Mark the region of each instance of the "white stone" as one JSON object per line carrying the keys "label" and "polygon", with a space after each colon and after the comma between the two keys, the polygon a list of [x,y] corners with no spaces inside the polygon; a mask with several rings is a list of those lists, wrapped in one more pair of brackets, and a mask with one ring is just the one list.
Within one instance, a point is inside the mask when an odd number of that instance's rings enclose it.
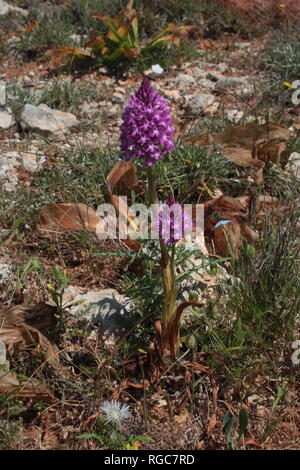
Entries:
{"label": "white stone", "polygon": [[32,77],[31,77],[27,75],[23,76],[23,81],[24,85],[26,85],[28,87],[33,85]]}
{"label": "white stone", "polygon": [[0,284],[5,282],[8,281],[11,275],[12,271],[12,266],[2,261],[0,261]]}
{"label": "white stone", "polygon": [[5,82],[1,80],[0,83],[0,107],[3,106],[5,106],[6,102],[6,84]]}
{"label": "white stone", "polygon": [[244,77],[221,77],[223,78],[219,78],[215,85],[215,90],[224,90],[228,88],[235,88],[247,84],[247,79]]}
{"label": "white stone", "polygon": [[222,73],[225,73],[227,71],[228,67],[229,66],[225,63],[218,63],[217,66],[218,70]]}
{"label": "white stone", "polygon": [[299,178],[300,178],[300,153],[296,152],[293,152],[290,156],[287,165],[287,169],[295,176]]}
{"label": "white stone", "polygon": [[212,70],[206,73],[206,78],[216,82],[220,79],[224,78],[219,72]]}
{"label": "white stone", "polygon": [[180,86],[185,85],[183,86],[189,85],[193,86],[196,85],[196,82],[193,76],[188,74],[180,73],[179,73],[175,79],[174,82],[178,85]]}
{"label": "white stone", "polygon": [[110,289],[92,290],[84,293],[82,288],[74,286],[69,286],[64,293],[63,302],[65,306],[71,304],[70,311],[80,319],[94,326],[100,334],[104,336],[107,344],[113,344],[115,338],[120,337],[132,327],[132,314],[134,306],[130,299],[125,296],[120,294],[114,289]]}
{"label": "white stone", "polygon": [[12,112],[11,108],[7,107],[5,108],[0,108],[0,129],[8,129],[13,125],[15,121]]}
{"label": "white stone", "polygon": [[237,122],[241,120],[242,119],[244,115],[243,111],[235,110],[235,109],[233,110],[228,110],[226,113],[228,119],[233,122]]}
{"label": "white stone", "polygon": [[234,43],[235,47],[242,49],[252,48],[251,47],[251,43],[249,42],[236,42]]}
{"label": "white stone", "polygon": [[202,93],[198,93],[194,95],[193,95],[189,101],[188,102],[188,108],[193,114],[197,115],[203,113],[205,113],[208,107],[213,104],[216,100],[215,96],[211,94]]}
{"label": "white stone", "polygon": [[201,88],[207,89],[211,90],[215,88],[215,83],[210,80],[209,80],[205,78],[201,78],[198,83]]}
{"label": "white stone", "polygon": [[181,99],[181,95],[180,91],[176,89],[172,90],[168,90],[166,89],[162,91],[165,97],[175,102],[180,100]]}
{"label": "white stone", "polygon": [[43,104],[37,106],[26,104],[21,115],[21,125],[23,129],[31,129],[31,130],[49,133],[61,133],[65,132],[70,128],[79,124],[77,118],[72,114],[68,113],[58,110],[49,108],[47,105]]}
{"label": "white stone", "polygon": [[5,364],[6,362],[6,348],[5,343],[3,343],[0,339],[0,366]]}
{"label": "white stone", "polygon": [[99,112],[98,105],[98,103],[93,103],[83,102],[80,110],[82,114],[91,115],[95,114],[95,113]]}
{"label": "white stone", "polygon": [[4,191],[9,192],[9,193],[16,192],[19,182],[18,178],[16,174],[12,174],[9,176],[9,180],[4,183],[3,186]]}
{"label": "white stone", "polygon": [[36,155],[31,153],[22,153],[21,156],[21,162],[24,169],[31,173],[35,173],[38,169],[42,159],[38,159]]}
{"label": "white stone", "polygon": [[2,0],[0,0],[0,15],[4,15],[11,11],[19,12],[25,16],[29,15],[27,14],[29,13],[25,10],[21,8],[13,6],[9,4]]}
{"label": "white stone", "polygon": [[8,152],[8,153],[1,155],[0,156],[0,180],[6,179],[8,173],[14,170],[14,168],[19,165],[18,164],[17,157],[18,159],[18,153],[16,152]]}
{"label": "white stone", "polygon": [[145,71],[145,76],[146,74],[149,78],[154,79],[160,76],[164,73],[164,69],[158,64],[154,64],[156,65],[152,65],[151,68]]}
{"label": "white stone", "polygon": [[203,68],[199,67],[195,67],[192,69],[192,73],[193,77],[197,79],[202,78],[202,79],[205,78],[207,73]]}

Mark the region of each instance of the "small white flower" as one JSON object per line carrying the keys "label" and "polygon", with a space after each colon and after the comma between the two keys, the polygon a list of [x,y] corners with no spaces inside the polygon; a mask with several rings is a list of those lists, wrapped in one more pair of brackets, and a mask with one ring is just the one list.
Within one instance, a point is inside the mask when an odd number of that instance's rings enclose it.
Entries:
{"label": "small white flower", "polygon": [[105,401],[101,407],[101,409],[105,415],[105,422],[106,424],[110,423],[116,425],[118,428],[122,423],[122,422],[130,418],[131,414],[129,410],[129,406],[123,405],[120,402],[116,401],[108,402],[110,401]]}

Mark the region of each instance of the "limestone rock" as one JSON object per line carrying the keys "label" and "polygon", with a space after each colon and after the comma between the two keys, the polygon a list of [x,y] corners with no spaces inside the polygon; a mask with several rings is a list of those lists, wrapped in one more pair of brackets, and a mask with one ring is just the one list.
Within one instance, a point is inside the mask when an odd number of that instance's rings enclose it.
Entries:
{"label": "limestone rock", "polygon": [[18,183],[18,178],[16,174],[15,169],[19,164],[18,159],[18,152],[9,152],[0,156],[0,177],[1,187],[7,192],[13,192],[16,190]]}
{"label": "limestone rock", "polygon": [[222,77],[218,79],[215,85],[215,90],[224,90],[230,88],[235,88],[239,87],[244,86],[247,84],[247,79],[244,77],[233,77],[227,76],[229,77]]}
{"label": "limestone rock", "polygon": [[148,76],[149,78],[154,79],[161,76],[164,72],[164,69],[158,64],[154,64],[156,65],[152,65],[151,68],[145,71],[144,74]]}
{"label": "limestone rock", "polygon": [[244,115],[243,111],[240,111],[236,109],[232,109],[234,110],[228,110],[226,113],[228,119],[233,122],[238,122],[242,119]]}
{"label": "limestone rock", "polygon": [[174,80],[175,84],[176,84],[179,86],[184,86],[184,87],[188,86],[192,86],[196,85],[196,82],[193,76],[188,74],[181,73],[180,72]]}
{"label": "limestone rock", "polygon": [[0,285],[9,280],[12,270],[12,266],[2,261],[0,261]]}
{"label": "limestone rock", "polygon": [[300,179],[300,153],[297,152],[293,152],[290,156],[287,165],[287,169],[295,176]]}
{"label": "limestone rock", "polygon": [[212,111],[211,107],[218,103],[216,102],[216,98],[214,95],[206,93],[198,93],[194,95],[188,100],[187,106],[190,111],[195,115],[199,115],[203,113],[206,114]]}
{"label": "limestone rock", "polygon": [[76,117],[72,114],[49,108],[46,104],[41,104],[37,106],[26,104],[21,115],[21,125],[23,129],[30,129],[39,132],[54,134],[56,133],[60,134],[66,132],[70,128],[77,125],[79,123]]}
{"label": "limestone rock", "polygon": [[0,16],[3,15],[4,15],[11,11],[19,12],[25,16],[27,16],[28,12],[27,11],[23,9],[9,4],[2,0],[0,0]]}
{"label": "limestone rock", "polygon": [[15,122],[14,117],[12,111],[9,107],[2,107],[4,108],[0,108],[0,129],[9,129],[14,123]]}
{"label": "limestone rock", "polygon": [[0,107],[5,106],[6,104],[6,83],[4,81],[0,80]]}
{"label": "limestone rock", "polygon": [[111,345],[115,343],[115,339],[120,337],[133,326],[132,315],[134,306],[130,300],[126,296],[119,294],[116,290],[112,289],[93,290],[83,293],[81,289],[75,286],[69,286],[65,291],[63,300],[64,304],[73,304],[81,301],[81,303],[70,308],[71,312],[78,315],[78,317],[94,326],[97,330],[104,338],[106,344]]}

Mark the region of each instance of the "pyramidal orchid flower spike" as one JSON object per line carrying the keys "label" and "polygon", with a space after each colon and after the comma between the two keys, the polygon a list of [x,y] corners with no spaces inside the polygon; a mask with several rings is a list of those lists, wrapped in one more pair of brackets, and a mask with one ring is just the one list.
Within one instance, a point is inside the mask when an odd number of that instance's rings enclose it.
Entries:
{"label": "pyramidal orchid flower spike", "polygon": [[173,150],[174,146],[174,130],[172,124],[172,120],[168,106],[167,101],[153,89],[148,78],[144,77],[140,87],[136,93],[130,99],[125,109],[123,116],[123,123],[121,127],[121,150],[126,161],[136,157],[144,167],[151,167],[159,160],[163,158]]}

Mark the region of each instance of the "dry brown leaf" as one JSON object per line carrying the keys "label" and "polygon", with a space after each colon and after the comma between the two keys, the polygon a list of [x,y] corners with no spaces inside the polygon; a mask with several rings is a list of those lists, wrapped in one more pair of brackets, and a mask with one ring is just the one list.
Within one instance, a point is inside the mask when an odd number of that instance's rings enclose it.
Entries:
{"label": "dry brown leaf", "polygon": [[276,123],[267,123],[263,125],[258,125],[255,123],[251,123],[244,125],[233,125],[216,134],[202,134],[185,139],[185,142],[196,145],[204,145],[209,146],[212,151],[213,147],[212,144],[223,147],[221,153],[227,158],[239,166],[244,167],[252,167],[256,168],[255,175],[256,182],[262,182],[264,162],[271,160],[271,161],[284,164],[287,160],[288,152],[285,142],[290,138],[290,132],[288,128]]}
{"label": "dry brown leaf", "polygon": [[31,379],[25,382],[20,383],[15,373],[11,372],[4,372],[0,370],[0,395],[4,393],[10,393],[18,397],[29,398],[34,400],[41,401],[52,404],[56,402],[56,400],[51,394],[48,388],[43,384],[36,379]]}
{"label": "dry brown leaf", "polygon": [[197,450],[200,450],[205,449],[205,441],[203,440],[201,440],[198,445],[197,448]]}
{"label": "dry brown leaf", "polygon": [[294,119],[293,126],[296,130],[299,130],[300,128],[300,117],[298,117]]}
{"label": "dry brown leaf", "polygon": [[189,34],[193,31],[197,31],[198,27],[194,25],[190,25],[180,26],[170,23],[166,28],[168,32],[168,35],[161,38],[165,41],[168,41],[168,43],[173,44],[179,46],[182,39],[185,39],[189,37]]}
{"label": "dry brown leaf", "polygon": [[[128,207],[123,200],[121,206],[118,194],[129,196],[131,195],[131,191],[134,190],[137,194],[141,193],[142,189],[138,183],[135,166],[131,160],[126,162],[118,162],[111,170],[107,178],[108,189],[112,203],[115,208],[122,216],[119,221],[119,226],[125,223],[128,221],[133,230],[139,232],[139,227],[135,223],[135,218],[128,216]],[[140,245],[136,245],[138,251]]]}
{"label": "dry brown leaf", "polygon": [[106,24],[108,25],[110,22],[110,17],[106,15],[104,15],[100,13],[94,12],[91,16],[96,19],[100,19],[102,21]]}
{"label": "dry brown leaf", "polygon": [[244,168],[249,167],[261,168],[264,166],[263,162],[257,159],[252,158],[252,155],[251,150],[245,148],[231,147],[226,147],[221,150],[221,152],[226,158],[237,165]]}
{"label": "dry brown leaf", "polygon": [[225,212],[232,216],[238,215],[242,217],[245,217],[247,207],[246,200],[248,202],[247,198],[250,197],[246,195],[238,198],[234,198],[227,196],[223,195],[211,200],[204,203],[204,209],[205,215],[209,215],[212,211],[219,212],[222,214]]}
{"label": "dry brown leaf", "polygon": [[244,445],[249,446],[247,445],[252,446],[253,446],[257,448],[257,449],[261,449],[264,447],[252,438],[247,438],[249,439],[244,440]]}
{"label": "dry brown leaf", "polygon": [[247,224],[244,221],[241,225],[241,231],[242,235],[246,238],[249,243],[253,243],[257,241],[259,238],[259,234],[255,231]]}
{"label": "dry brown leaf", "polygon": [[58,67],[64,64],[69,58],[74,57],[80,58],[82,59],[86,57],[93,57],[93,53],[85,49],[80,48],[76,48],[68,46],[61,46],[53,48],[46,50],[45,57],[50,60],[50,65],[53,66]]}
{"label": "dry brown leaf", "polygon": [[92,35],[89,39],[85,44],[84,47],[91,48],[97,46],[100,48],[104,46],[105,42],[103,38],[103,36],[99,35]]}
{"label": "dry brown leaf", "polygon": [[94,18],[99,19],[109,26],[111,21],[112,21],[114,25],[116,28],[120,28],[122,26],[130,25],[133,19],[137,16],[137,12],[136,11],[133,7],[133,0],[129,0],[125,8],[119,12],[117,16],[113,18],[109,17],[109,16],[98,13],[93,13],[92,16]]}
{"label": "dry brown leaf", "polygon": [[219,226],[215,231],[214,236],[214,244],[217,251],[224,257],[228,256],[232,256],[237,257],[239,249],[241,245],[242,239],[241,226],[238,220],[233,216],[228,224]]}
{"label": "dry brown leaf", "polygon": [[263,143],[258,145],[257,150],[257,155],[258,159],[265,162],[267,161],[271,161],[278,164],[282,163],[286,163],[288,159],[287,150],[286,144],[277,140],[273,140],[270,142]]}
{"label": "dry brown leaf", "polygon": [[189,414],[187,410],[185,408],[179,415],[175,415],[174,418],[174,422],[179,425],[181,425],[186,424],[189,418]]}
{"label": "dry brown leaf", "polygon": [[152,411],[161,419],[163,420],[168,419],[169,415],[168,411],[163,408],[157,406],[153,406],[155,407],[152,407]]}
{"label": "dry brown leaf", "polygon": [[217,423],[217,418],[215,413],[214,413],[209,420],[207,428],[207,433],[206,431],[207,437],[210,437],[211,434],[215,427],[216,427]]}
{"label": "dry brown leaf", "polygon": [[33,348],[32,352],[40,352],[44,353],[46,359],[55,363],[59,363],[59,356],[56,346],[49,341],[41,332],[38,328],[40,326],[41,329],[55,325],[54,310],[56,313],[56,308],[45,304],[40,304],[33,307],[19,305],[0,311],[0,339],[7,347],[11,355],[15,349],[22,349]]}
{"label": "dry brown leaf", "polygon": [[[233,253],[236,257],[240,245],[242,236],[246,238],[249,243],[255,243],[259,238],[259,233],[246,223],[246,219],[252,206],[253,198],[249,195],[243,195],[234,199],[223,195],[219,197],[206,202],[204,205],[205,221],[205,236],[214,241],[215,249],[223,256],[227,256]],[[255,201],[255,220],[258,228],[261,219],[269,210],[278,217],[288,208],[281,205],[279,199],[267,195],[261,195]],[[216,224],[221,221],[225,222],[216,227]]]}
{"label": "dry brown leaf", "polygon": [[92,232],[96,232],[97,226],[101,220],[94,210],[84,204],[66,203],[59,203],[55,204],[48,204],[41,209],[37,222],[37,229],[49,235],[52,233],[58,233],[70,231],[74,231],[86,229]]}
{"label": "dry brown leaf", "polygon": [[84,422],[85,427],[88,423],[89,425],[89,422],[94,420],[98,418],[101,414],[101,410],[100,412],[95,413],[91,415],[84,421]]}
{"label": "dry brown leaf", "polygon": [[45,429],[47,430],[43,433],[43,437],[41,441],[41,449],[43,450],[47,450],[56,449],[59,441],[58,442],[58,438],[55,432],[48,429]]}
{"label": "dry brown leaf", "polygon": [[136,169],[131,159],[130,161],[118,162],[112,169],[108,175],[107,178],[108,187],[110,194],[114,193],[124,195],[130,195],[131,190],[139,187],[137,178]]}
{"label": "dry brown leaf", "polygon": [[[205,235],[214,241],[215,250],[223,256],[237,256],[242,240],[242,236],[245,232],[250,238],[250,233],[247,229],[245,222],[246,215],[248,207],[250,201],[250,197],[246,195],[239,198],[230,198],[232,197],[222,195],[218,198],[208,201],[204,204],[205,220]],[[215,226],[220,221],[226,222],[217,227]],[[220,214],[217,219],[216,213]]]}
{"label": "dry brown leaf", "polygon": [[199,48],[205,50],[210,50],[218,46],[217,42],[215,40],[207,39],[201,39],[199,42]]}
{"label": "dry brown leaf", "polygon": [[28,26],[24,28],[24,30],[26,33],[30,33],[34,28],[38,26],[39,23],[35,22],[28,25]]}
{"label": "dry brown leaf", "polygon": [[239,146],[241,147],[252,148],[262,143],[271,141],[275,139],[283,141],[287,141],[290,136],[290,132],[286,127],[279,124],[271,122],[263,125],[258,125],[254,123],[250,123],[245,125],[233,125],[218,133],[213,135],[214,143],[218,145]]}
{"label": "dry brown leaf", "polygon": [[257,198],[256,203],[256,218],[259,220],[263,218],[266,214],[266,212],[270,212],[278,217],[282,215],[283,213],[287,211],[287,207],[281,204],[279,199],[268,195],[262,195]]}
{"label": "dry brown leaf", "polygon": [[142,49],[139,47],[135,47],[137,48],[131,48],[126,50],[126,49],[123,48],[119,49],[123,52],[125,57],[130,58],[136,58],[140,56],[141,52]]}
{"label": "dry brown leaf", "polygon": [[182,366],[186,368],[187,368],[203,372],[203,373],[210,374],[211,372],[209,368],[209,367],[203,365],[197,362],[193,362],[191,361],[189,362],[182,362],[181,365]]}

